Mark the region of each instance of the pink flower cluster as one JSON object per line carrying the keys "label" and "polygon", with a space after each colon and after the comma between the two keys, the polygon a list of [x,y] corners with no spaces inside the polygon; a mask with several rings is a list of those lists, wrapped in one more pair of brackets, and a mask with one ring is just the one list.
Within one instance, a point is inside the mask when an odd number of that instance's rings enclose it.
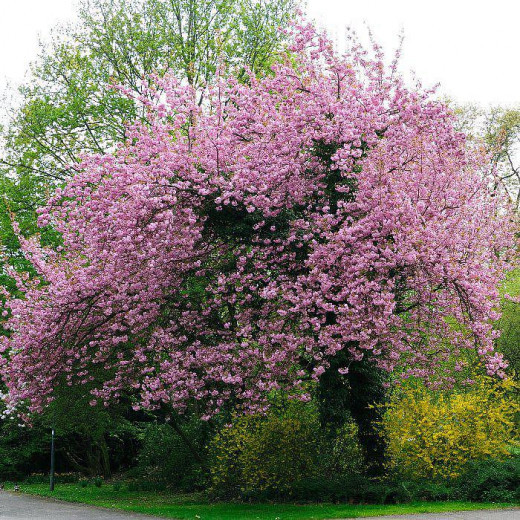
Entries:
{"label": "pink flower cluster", "polygon": [[393,67],[386,69],[378,48],[373,58],[357,46],[346,56],[338,56],[327,39],[307,25],[296,32],[287,61],[274,67],[272,75],[245,85],[224,76],[208,90],[201,105],[193,101],[201,97],[170,77],[159,81],[141,98],[148,119],[129,128],[127,142],[111,155],[85,157],[81,172],[41,210],[40,225],[51,224],[62,233],[64,246],[59,251],[42,249],[36,241],[22,240],[23,249],[42,277],[18,282],[25,297],[7,301],[9,337],[2,340],[2,371],[11,407],[24,403],[32,412],[43,409],[59,385],[85,385],[95,401],[107,402],[129,392],[136,397],[136,407],[152,408],[166,402],[181,412],[192,400],[201,400],[212,414],[230,397],[247,408],[262,408],[267,391],[283,388],[297,393],[304,378],[319,378],[336,352],[347,349],[353,362],[367,356],[389,371],[399,367],[401,375],[450,380],[470,350],[487,362],[489,373],[501,373],[506,363],[493,350],[499,285],[513,237],[500,194],[490,191],[487,156],[466,146],[464,135],[454,131],[452,113],[426,91],[406,88]]}

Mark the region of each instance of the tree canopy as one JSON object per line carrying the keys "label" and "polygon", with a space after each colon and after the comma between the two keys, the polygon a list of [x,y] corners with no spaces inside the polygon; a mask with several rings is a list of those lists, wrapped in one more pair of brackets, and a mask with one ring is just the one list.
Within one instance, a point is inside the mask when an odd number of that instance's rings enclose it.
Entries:
{"label": "tree canopy", "polygon": [[63,246],[44,248],[35,240],[20,238],[23,251],[40,276],[20,276],[13,272],[24,298],[9,298],[4,315],[10,335],[3,339],[3,376],[8,388],[10,406],[25,404],[34,412],[42,409],[60,386],[83,385],[94,401],[108,402],[129,391],[135,398],[135,407],[154,408],[164,403],[182,412],[192,400],[204,402],[208,415],[218,411],[229,398],[247,409],[263,408],[267,392],[281,388],[304,399],[305,379],[319,380],[340,352],[346,353],[344,364],[333,369],[346,375],[352,362],[367,357],[386,370],[427,379],[437,385],[452,383],[472,352],[484,361],[489,374],[501,374],[506,364],[493,350],[498,290],[513,239],[503,200],[484,174],[489,171],[489,157],[467,144],[464,135],[454,129],[454,114],[428,92],[407,88],[397,74],[396,64],[387,69],[377,46],[373,57],[356,44],[348,55],[339,57],[328,40],[306,24],[293,32],[286,59],[273,65],[273,74],[257,78],[245,68],[249,81],[241,82],[240,71],[219,75],[210,86],[180,81],[172,75],[155,78],[139,92],[129,86],[118,89],[143,115],[126,130],[126,142],[113,152],[87,155],[77,167],[78,173],[40,209],[39,225],[51,225],[63,235]]}
{"label": "tree canopy", "polygon": [[31,175],[44,184],[53,184],[71,175],[71,169],[79,162],[81,153],[102,153],[112,150],[115,144],[125,139],[125,125],[142,115],[132,101],[110,88],[110,84],[123,84],[137,94],[143,91],[143,80],[151,74],[161,76],[172,70],[177,77],[198,88],[213,81],[219,61],[235,71],[237,76],[245,77],[245,66],[258,75],[268,70],[283,40],[283,29],[294,10],[294,2],[288,0],[83,0],[79,14],[79,25],[58,30],[51,41],[42,47],[41,55],[32,68],[30,81],[21,87],[22,105],[14,114],[6,136],[6,152],[3,164],[19,175]]}

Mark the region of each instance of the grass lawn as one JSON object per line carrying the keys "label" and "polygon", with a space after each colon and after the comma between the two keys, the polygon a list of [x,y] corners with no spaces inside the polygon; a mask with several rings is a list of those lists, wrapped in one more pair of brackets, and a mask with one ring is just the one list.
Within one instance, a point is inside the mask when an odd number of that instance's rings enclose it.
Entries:
{"label": "grass lawn", "polygon": [[103,507],[161,516],[168,518],[200,520],[312,520],[342,518],[358,518],[370,516],[485,509],[510,507],[515,504],[472,503],[468,502],[425,502],[397,505],[356,505],[312,504],[306,505],[284,504],[247,504],[223,502],[217,503],[210,503],[201,495],[194,494],[184,495],[154,492],[131,492],[125,489],[117,491],[110,485],[104,485],[100,488],[90,485],[84,488],[76,484],[58,484],[54,492],[49,492],[47,484],[20,484],[22,492],[74,502],[79,502]]}

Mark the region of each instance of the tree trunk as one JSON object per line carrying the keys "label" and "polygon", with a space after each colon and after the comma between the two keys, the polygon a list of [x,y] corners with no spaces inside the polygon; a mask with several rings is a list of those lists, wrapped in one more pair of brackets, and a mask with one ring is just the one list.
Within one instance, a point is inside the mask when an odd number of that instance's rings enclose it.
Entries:
{"label": "tree trunk", "polygon": [[[350,353],[345,349],[330,359],[330,366],[321,377],[318,387],[318,401],[321,425],[333,434],[343,426],[350,416],[358,426],[359,441],[363,450],[369,474],[380,474],[383,468],[385,445],[377,430],[376,424],[380,419],[380,410],[372,405],[378,405],[383,403],[385,398],[384,375],[382,371],[371,362],[365,359],[359,362],[350,362]],[[349,371],[345,376],[339,373],[338,368],[349,366]]]}
{"label": "tree trunk", "polygon": [[204,466],[204,462],[205,462],[198,449],[188,436],[186,434],[175,420],[176,419],[171,419],[168,423],[180,437],[185,444],[188,448],[190,452],[198,463]]}

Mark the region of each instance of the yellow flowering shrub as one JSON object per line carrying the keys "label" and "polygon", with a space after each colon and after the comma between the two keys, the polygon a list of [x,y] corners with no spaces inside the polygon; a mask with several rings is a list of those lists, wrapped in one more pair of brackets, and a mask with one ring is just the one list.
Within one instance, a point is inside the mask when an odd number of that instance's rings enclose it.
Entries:
{"label": "yellow flowering shrub", "polygon": [[520,409],[513,396],[514,383],[509,380],[498,382],[482,377],[473,385],[464,390],[460,390],[450,393],[427,390],[424,386],[406,387],[397,392],[386,407],[381,424],[383,434],[387,443],[387,455],[390,468],[408,478],[455,478],[462,473],[467,463],[473,460],[505,458],[510,453],[511,445],[515,443],[515,415]]}
{"label": "yellow flowering shrub", "polygon": [[331,445],[326,445],[324,433],[321,429],[317,412],[312,404],[292,403],[282,412],[274,410],[263,416],[236,416],[231,425],[223,428],[213,439],[210,446],[212,491],[221,496],[236,496],[268,491],[272,494],[289,494],[292,485],[296,482],[321,475],[326,471],[333,457],[334,466],[341,466],[340,470],[345,470],[349,460],[353,470],[359,470],[362,460],[361,450],[357,441],[357,428],[349,422],[338,434]]}
{"label": "yellow flowering shrub", "polygon": [[254,491],[274,490],[282,492],[288,489],[293,482],[314,474],[319,442],[319,424],[316,414],[302,406],[293,405],[284,413],[271,412],[266,416],[237,416],[231,425],[223,428],[213,439],[210,449],[212,456],[211,478],[214,491],[234,496]]}
{"label": "yellow flowering shrub", "polygon": [[241,494],[244,488],[244,484],[242,480],[242,463],[243,453],[245,448],[249,442],[250,437],[258,434],[261,418],[257,416],[244,415],[235,417],[232,424],[227,425],[218,432],[213,438],[209,446],[210,460],[211,486],[211,491],[221,496],[229,496],[233,497]]}

